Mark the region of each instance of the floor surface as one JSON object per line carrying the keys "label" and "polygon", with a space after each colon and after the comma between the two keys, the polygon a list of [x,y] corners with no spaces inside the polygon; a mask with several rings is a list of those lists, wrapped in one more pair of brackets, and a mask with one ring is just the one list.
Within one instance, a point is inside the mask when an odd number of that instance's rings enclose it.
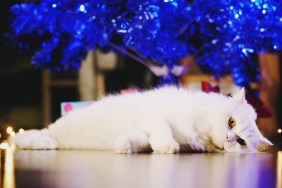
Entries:
{"label": "floor surface", "polygon": [[48,151],[16,150],[1,150],[1,184],[3,188],[12,188],[17,187],[34,188],[54,188],[58,187],[63,188],[79,188],[88,187],[95,188],[176,188],[180,187],[191,188],[282,188],[282,147],[275,147],[264,153],[247,153],[243,154],[229,153],[197,153],[175,154],[134,154],[130,155],[118,154],[108,151],[86,151],[52,150]]}

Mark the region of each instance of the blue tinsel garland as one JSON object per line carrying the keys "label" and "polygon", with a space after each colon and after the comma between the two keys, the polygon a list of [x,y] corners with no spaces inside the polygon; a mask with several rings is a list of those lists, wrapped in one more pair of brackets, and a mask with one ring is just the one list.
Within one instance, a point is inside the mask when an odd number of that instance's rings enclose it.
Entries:
{"label": "blue tinsel garland", "polygon": [[35,66],[58,70],[80,69],[81,60],[90,49],[105,48],[117,50],[134,54],[140,61],[154,63],[158,65],[166,65],[170,68],[178,64],[181,59],[189,55],[194,55],[199,65],[207,72],[218,78],[231,73],[237,85],[245,85],[252,81],[259,79],[259,73],[258,68],[251,58],[253,54],[264,52],[274,52],[282,49],[282,1],[274,0],[215,0],[211,1],[203,0],[111,0],[107,1],[101,0],[42,0],[37,4],[33,2],[17,4],[10,8],[15,18],[12,24],[15,38],[26,34],[39,36],[44,39],[40,50],[36,52],[33,58]]}

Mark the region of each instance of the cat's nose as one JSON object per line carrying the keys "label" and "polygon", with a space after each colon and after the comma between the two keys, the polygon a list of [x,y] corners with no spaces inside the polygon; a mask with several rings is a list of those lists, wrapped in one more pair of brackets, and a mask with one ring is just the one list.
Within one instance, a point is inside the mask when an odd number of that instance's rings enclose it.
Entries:
{"label": "cat's nose", "polygon": [[226,141],[232,142],[232,138],[230,138],[227,134],[226,139]]}

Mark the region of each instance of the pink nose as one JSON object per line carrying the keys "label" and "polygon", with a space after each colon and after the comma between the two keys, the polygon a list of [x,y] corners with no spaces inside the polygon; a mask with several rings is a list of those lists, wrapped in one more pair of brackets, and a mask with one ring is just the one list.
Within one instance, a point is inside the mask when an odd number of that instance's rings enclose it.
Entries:
{"label": "pink nose", "polygon": [[236,134],[232,132],[228,132],[226,137],[226,141],[227,141],[231,142],[236,140]]}
{"label": "pink nose", "polygon": [[233,141],[231,137],[227,135],[226,137],[226,141],[232,142]]}

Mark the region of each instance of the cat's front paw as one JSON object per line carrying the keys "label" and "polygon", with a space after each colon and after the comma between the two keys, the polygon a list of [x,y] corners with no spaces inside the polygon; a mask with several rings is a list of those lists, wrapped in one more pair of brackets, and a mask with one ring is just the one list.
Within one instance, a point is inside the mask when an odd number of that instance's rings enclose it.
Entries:
{"label": "cat's front paw", "polygon": [[180,148],[178,143],[172,139],[158,138],[151,138],[150,141],[151,146],[154,152],[154,153],[158,153],[169,154],[178,153]]}
{"label": "cat's front paw", "polygon": [[47,150],[51,149],[52,150],[57,148],[57,142],[54,138],[48,137],[26,137],[23,139],[19,140],[15,143],[17,147],[17,148],[22,149],[28,149],[43,150]]}
{"label": "cat's front paw", "polygon": [[115,152],[117,153],[124,154],[128,154],[133,153],[133,151],[130,143],[127,139],[121,138],[119,136],[119,138],[115,140],[114,147]]}

